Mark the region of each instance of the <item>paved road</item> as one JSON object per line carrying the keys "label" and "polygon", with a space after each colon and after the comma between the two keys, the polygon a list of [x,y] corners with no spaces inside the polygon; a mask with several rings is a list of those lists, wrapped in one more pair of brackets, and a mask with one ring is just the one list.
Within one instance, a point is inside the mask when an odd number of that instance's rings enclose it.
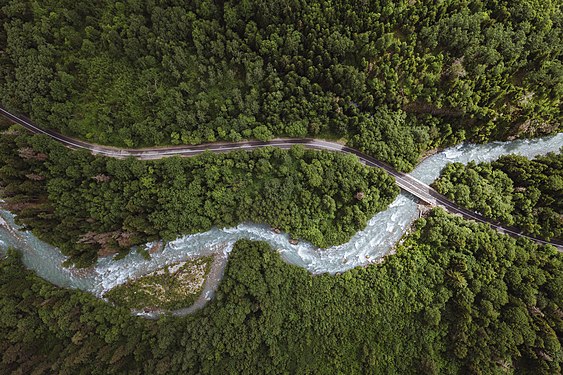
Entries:
{"label": "paved road", "polygon": [[123,149],[92,144],[62,135],[53,131],[40,128],[24,117],[15,115],[0,107],[0,114],[12,121],[21,125],[33,133],[46,135],[73,149],[86,149],[94,154],[117,158],[133,157],[144,160],[159,159],[165,157],[177,155],[182,156],[194,156],[207,151],[216,152],[226,152],[234,150],[250,150],[268,146],[288,149],[295,145],[300,145],[308,149],[325,150],[346,153],[356,155],[363,164],[373,167],[379,167],[395,178],[397,184],[400,188],[432,206],[440,206],[452,213],[460,215],[464,218],[487,224],[500,232],[517,237],[524,237],[541,244],[550,244],[556,247],[563,253],[563,241],[553,239],[549,242],[523,234],[520,229],[501,225],[490,220],[475,212],[462,208],[439,193],[429,186],[409,175],[397,171],[389,165],[380,161],[357,150],[334,142],[308,138],[297,139],[293,138],[284,138],[267,141],[250,141],[223,143],[219,142],[194,146],[177,146],[135,149]]}

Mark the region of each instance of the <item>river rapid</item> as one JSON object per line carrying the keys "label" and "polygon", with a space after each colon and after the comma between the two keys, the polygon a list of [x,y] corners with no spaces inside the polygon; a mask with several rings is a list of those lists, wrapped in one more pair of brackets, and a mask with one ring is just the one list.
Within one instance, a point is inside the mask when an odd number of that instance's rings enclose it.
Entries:
{"label": "river rapid", "polygon": [[[62,267],[65,258],[58,249],[43,242],[28,232],[21,231],[14,222],[14,214],[0,209],[0,252],[5,252],[8,247],[13,247],[21,251],[23,263],[41,277],[58,286],[76,288],[101,296],[106,291],[132,278],[153,271],[166,265],[194,257],[219,253],[226,257],[238,239],[264,240],[278,250],[285,261],[304,268],[313,273],[336,273],[381,260],[392,248],[418,216],[417,199],[406,193],[401,193],[386,211],[380,212],[370,219],[366,227],[355,234],[348,243],[326,249],[319,249],[306,242],[291,245],[287,233],[275,234],[269,226],[245,223],[233,228],[214,228],[207,232],[184,236],[169,243],[160,251],[152,255],[150,260],[146,260],[134,249],[124,258],[115,261],[112,257],[101,258],[94,267],[84,270]],[[450,148],[426,158],[410,175],[429,185],[439,176],[441,170],[447,163],[456,162],[467,163],[471,161],[481,162],[492,161],[503,155],[514,153],[531,158],[535,156],[558,151],[563,145],[563,133],[554,136],[530,140],[520,140],[509,142],[494,142],[482,145],[464,144]]]}

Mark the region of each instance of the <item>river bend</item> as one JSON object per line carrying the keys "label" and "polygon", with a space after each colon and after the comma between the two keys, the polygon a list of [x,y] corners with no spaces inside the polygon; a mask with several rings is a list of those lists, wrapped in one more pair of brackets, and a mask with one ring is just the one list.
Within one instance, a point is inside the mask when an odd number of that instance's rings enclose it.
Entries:
{"label": "river bend", "polygon": [[[220,252],[226,256],[238,239],[264,240],[279,251],[283,259],[289,263],[302,267],[313,273],[336,273],[378,261],[390,251],[418,215],[416,198],[403,191],[387,209],[371,218],[365,228],[354,235],[348,243],[326,249],[319,249],[306,242],[301,242],[297,245],[291,245],[287,234],[276,234],[268,226],[246,223],[233,228],[214,228],[207,232],[183,236],[167,244],[163,250],[153,255],[150,260],[146,260],[134,250],[122,260],[114,260],[110,257],[101,258],[93,269],[86,270],[67,269],[62,266],[65,257],[55,248],[41,241],[30,233],[19,231],[13,220],[13,215],[6,211],[0,211],[0,231],[0,251],[5,251],[9,245],[21,250],[23,263],[43,278],[59,286],[76,288],[90,292],[98,296],[117,285],[124,283],[128,278],[145,274],[168,264],[194,257]],[[447,163],[456,162],[467,163],[471,161],[483,162],[494,160],[503,155],[515,153],[531,158],[535,156],[558,151],[563,145],[563,133],[554,136],[531,140],[520,140],[509,142],[494,142],[481,145],[465,144],[453,147],[429,157],[417,166],[410,175],[428,185],[438,177],[441,170]]]}

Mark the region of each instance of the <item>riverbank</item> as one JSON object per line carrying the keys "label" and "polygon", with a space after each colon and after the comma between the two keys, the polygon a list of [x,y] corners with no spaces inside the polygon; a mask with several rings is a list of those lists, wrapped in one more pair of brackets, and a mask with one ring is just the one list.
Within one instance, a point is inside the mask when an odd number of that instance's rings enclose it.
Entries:
{"label": "riverbank", "polygon": [[164,315],[172,315],[178,317],[184,316],[192,314],[201,309],[213,298],[218,287],[222,279],[228,260],[228,252],[220,252],[214,256],[202,287],[196,300],[191,305],[184,308],[176,309],[171,311],[163,309],[133,309],[132,314],[150,319],[157,319]]}
{"label": "riverbank", "polygon": [[[296,245],[291,245],[287,234],[273,232],[270,226],[246,223],[230,228],[215,228],[206,232],[181,237],[167,243],[162,250],[152,255],[150,261],[133,251],[122,259],[116,260],[110,257],[100,259],[94,267],[94,272],[83,277],[75,275],[61,265],[65,259],[57,249],[35,238],[31,233],[18,231],[18,227],[13,223],[13,214],[0,211],[9,227],[15,230],[21,240],[15,239],[11,232],[0,227],[0,239],[6,243],[0,247],[12,246],[20,249],[25,266],[36,272],[41,277],[59,286],[76,288],[100,295],[102,291],[125,282],[128,278],[143,274],[189,257],[210,255],[215,253],[225,243],[229,244],[225,250],[225,264],[227,255],[235,242],[240,239],[246,239],[266,242],[280,253],[281,257],[288,263],[302,267],[314,274],[328,273],[335,274],[359,266],[370,264],[387,255],[418,216],[417,200],[406,194],[401,194],[387,209],[371,218],[364,229],[356,233],[348,243],[321,250],[303,241]],[[427,158],[412,171],[412,176],[428,184],[438,176],[442,168],[449,162],[487,161],[494,160],[501,155],[516,153],[529,157],[559,150],[563,143],[563,133],[556,136],[533,140],[522,140],[511,142],[498,142],[482,145],[460,145],[445,150]],[[196,303],[203,305],[204,291]]]}
{"label": "riverbank", "polygon": [[128,280],[123,284],[115,287],[104,294],[103,298],[116,305],[136,310],[150,311],[157,310],[168,311],[190,306],[201,292],[213,260],[213,256],[205,256],[185,260],[177,263],[173,263],[151,272]]}

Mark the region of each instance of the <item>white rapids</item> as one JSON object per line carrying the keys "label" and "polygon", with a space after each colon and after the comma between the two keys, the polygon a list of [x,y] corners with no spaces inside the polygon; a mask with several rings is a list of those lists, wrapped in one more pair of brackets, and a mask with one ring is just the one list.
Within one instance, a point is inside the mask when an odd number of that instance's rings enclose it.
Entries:
{"label": "white rapids", "polygon": [[[336,273],[378,261],[391,250],[418,215],[416,198],[402,192],[386,211],[381,212],[371,218],[364,229],[356,233],[348,243],[326,249],[319,249],[306,242],[291,245],[287,234],[275,234],[269,226],[245,223],[233,228],[215,228],[205,232],[181,237],[169,243],[160,251],[152,255],[150,260],[146,260],[135,250],[119,261],[109,257],[100,259],[95,266],[85,271],[62,267],[65,257],[57,249],[41,241],[29,232],[21,231],[14,223],[14,215],[6,211],[0,211],[0,251],[5,251],[9,246],[17,248],[21,252],[24,264],[43,278],[59,286],[76,288],[93,293],[98,296],[117,285],[124,283],[127,279],[147,273],[166,265],[193,257],[212,254],[218,252],[229,253],[238,239],[264,240],[278,250],[285,261],[304,268],[313,273]],[[412,176],[428,184],[432,183],[446,164],[452,162],[466,163],[472,160],[479,162],[495,160],[502,155],[514,153],[529,157],[558,151],[563,145],[563,133],[554,136],[531,140],[520,140],[509,142],[495,142],[483,145],[465,144],[453,147],[427,158],[412,172]]]}

